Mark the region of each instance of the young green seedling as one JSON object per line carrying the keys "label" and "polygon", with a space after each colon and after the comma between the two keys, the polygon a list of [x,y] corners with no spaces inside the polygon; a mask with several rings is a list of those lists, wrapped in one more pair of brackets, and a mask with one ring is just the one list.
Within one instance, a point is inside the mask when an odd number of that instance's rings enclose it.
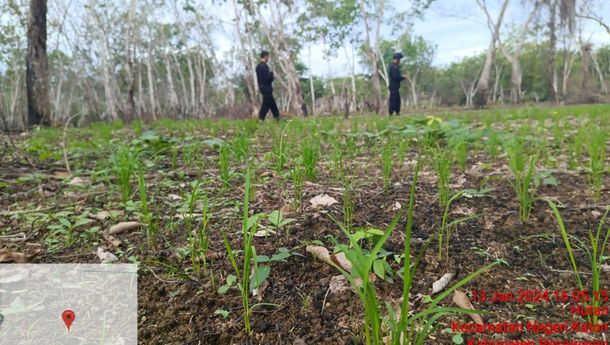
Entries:
{"label": "young green seedling", "polygon": [[[606,231],[604,227],[610,211],[610,206],[607,207],[600,221],[596,232],[589,231],[589,246],[585,245],[584,243],[568,233],[557,205],[553,201],[546,199],[557,221],[573,272],[580,291],[588,291],[590,295],[584,298],[585,306],[591,306],[593,311],[598,311],[608,296],[602,297],[603,289],[603,264],[608,258],[606,255],[610,238],[610,225]],[[591,272],[591,280],[589,286],[585,286],[581,277],[581,272],[578,267],[575,256],[573,247],[573,243],[585,253],[589,261]],[[589,320],[592,324],[597,324],[600,315],[596,312],[587,315]]]}
{"label": "young green seedling", "polygon": [[514,178],[512,182],[517,198],[519,205],[519,211],[520,219],[523,223],[528,220],[535,198],[532,191],[530,189],[533,185],[535,177],[536,164],[537,164],[539,155],[537,154],[530,156],[526,161],[526,154],[522,143],[515,140],[508,144],[506,148],[508,160],[508,164]]}
{"label": "young green seedling", "polygon": [[277,210],[272,212],[266,217],[275,229],[276,233],[277,231],[278,233],[281,228],[286,228],[286,234],[288,237],[288,230],[287,226],[295,221],[295,219],[287,218],[285,218],[282,212]]}

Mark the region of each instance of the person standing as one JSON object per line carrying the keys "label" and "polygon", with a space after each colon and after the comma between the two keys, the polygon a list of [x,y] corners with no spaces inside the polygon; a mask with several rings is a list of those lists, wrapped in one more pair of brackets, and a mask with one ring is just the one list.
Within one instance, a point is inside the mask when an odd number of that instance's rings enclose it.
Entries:
{"label": "person standing", "polygon": [[260,54],[260,63],[256,66],[256,71],[259,89],[263,96],[261,108],[259,114],[259,120],[263,122],[270,109],[275,120],[279,120],[280,114],[275,100],[273,96],[273,92],[272,83],[274,79],[274,76],[268,65],[269,59],[269,52],[264,50]]}
{"label": "person standing", "polygon": [[401,102],[400,93],[400,85],[402,81],[406,79],[400,72],[400,62],[403,56],[400,52],[394,54],[392,63],[390,64],[389,71],[389,115],[392,116],[393,114],[400,115]]}

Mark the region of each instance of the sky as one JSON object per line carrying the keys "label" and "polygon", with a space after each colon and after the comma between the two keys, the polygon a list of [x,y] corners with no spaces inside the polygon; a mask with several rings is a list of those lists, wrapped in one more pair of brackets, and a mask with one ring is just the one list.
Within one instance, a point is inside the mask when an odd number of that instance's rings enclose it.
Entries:
{"label": "sky", "polygon": [[[476,5],[475,0],[436,0],[427,11],[423,20],[417,20],[414,24],[413,30],[415,34],[420,35],[437,46],[435,58],[433,63],[437,66],[445,66],[458,61],[467,56],[472,56],[486,51],[491,37],[484,14]],[[530,8],[524,6],[522,0],[512,0],[507,12],[503,32],[520,24],[527,15]],[[583,27],[583,38],[588,39],[595,45],[610,44],[610,35],[596,23],[588,20]],[[315,45],[311,47],[311,70],[315,76],[329,76],[328,63],[325,59],[322,45]],[[344,54],[340,53],[337,58],[331,58],[330,64],[333,68],[333,75],[340,75],[347,74],[349,70]],[[600,1],[601,5],[597,7],[595,13],[602,16],[605,23],[610,23],[610,1]],[[500,0],[487,0],[492,17],[498,15],[500,4]],[[308,46],[304,48],[300,59],[309,65]],[[395,0],[394,4],[399,9],[409,2],[404,0]],[[392,33],[386,27],[384,35],[389,37]]]}

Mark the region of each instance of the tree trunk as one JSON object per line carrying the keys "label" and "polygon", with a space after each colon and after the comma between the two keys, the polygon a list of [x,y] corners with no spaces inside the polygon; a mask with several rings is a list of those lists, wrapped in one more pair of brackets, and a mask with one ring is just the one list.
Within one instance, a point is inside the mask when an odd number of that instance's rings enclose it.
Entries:
{"label": "tree trunk", "polygon": [[147,60],[147,76],[148,84],[149,98],[150,102],[152,119],[155,120],[157,119],[156,112],[156,104],[154,94],[154,80],[152,68],[152,49],[149,49]]}
{"label": "tree trunk", "polygon": [[521,89],[522,81],[522,69],[520,63],[518,59],[517,59],[512,62],[511,88],[511,99],[514,104],[519,104],[521,101],[522,87]]}
{"label": "tree trunk", "polygon": [[513,103],[516,104],[520,103],[522,90],[522,70],[519,59],[524,45],[528,28],[538,10],[543,2],[537,0],[532,10],[523,24],[520,29],[514,45],[513,51],[509,52],[498,36],[498,39],[502,52],[512,66],[511,87],[511,98]]}
{"label": "tree trunk", "polygon": [[556,21],[557,15],[557,0],[549,0],[550,19],[548,24],[549,30],[549,59],[548,63],[549,89],[549,96],[551,100],[555,102],[559,102],[558,83],[558,76],[556,64],[557,29]]}
{"label": "tree trunk", "polygon": [[504,0],[501,10],[495,23],[491,17],[485,4],[485,2],[481,2],[481,0],[477,0],[480,6],[486,14],[489,27],[492,34],[491,41],[486,56],[485,63],[480,76],[475,93],[474,104],[478,107],[484,107],[487,105],[489,86],[489,82],[491,74],[492,65],[495,58],[496,50],[496,43],[500,34],[500,29],[510,0]]}
{"label": "tree trunk", "polygon": [[134,68],[135,50],[134,27],[133,23],[137,4],[137,0],[131,0],[130,3],[128,15],[128,30],[126,44],[126,63],[125,68],[127,77],[128,91],[127,111],[124,115],[125,120],[129,121],[132,120],[136,111],[135,96],[135,86],[136,82],[135,77]]}
{"label": "tree trunk", "polygon": [[[377,48],[373,46],[371,39],[371,29],[367,12],[365,6],[364,0],[359,0],[361,14],[363,18],[365,34],[365,52],[370,61],[371,65],[372,78],[374,97],[373,107],[376,114],[380,114],[381,104],[381,89],[378,66]],[[377,31],[377,38],[379,38],[379,29]],[[377,16],[383,16],[383,14],[378,13]],[[380,24],[378,20],[378,29]]]}
{"label": "tree trunk", "polygon": [[30,9],[28,19],[28,48],[26,60],[26,80],[28,111],[28,126],[41,125],[50,125],[49,83],[47,49],[46,47],[47,35],[47,24],[46,20],[47,10],[47,5],[46,0],[30,0]]}
{"label": "tree trunk", "polygon": [[493,95],[492,99],[494,103],[497,103],[498,97],[498,92],[499,90],[503,67],[501,66],[503,65],[495,64],[495,78]]}

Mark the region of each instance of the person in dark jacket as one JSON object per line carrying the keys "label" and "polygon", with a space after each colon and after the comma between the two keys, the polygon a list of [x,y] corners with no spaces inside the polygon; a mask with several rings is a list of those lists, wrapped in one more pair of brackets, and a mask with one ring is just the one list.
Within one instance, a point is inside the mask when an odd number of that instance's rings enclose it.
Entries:
{"label": "person in dark jacket", "polygon": [[267,114],[271,109],[274,119],[279,120],[280,114],[276,102],[273,96],[273,92],[272,83],[274,79],[274,76],[268,65],[269,57],[269,52],[263,50],[260,55],[260,63],[256,66],[256,71],[259,88],[263,96],[261,108],[259,114],[259,120],[264,121]]}
{"label": "person in dark jacket", "polygon": [[389,71],[389,90],[390,94],[389,101],[389,115],[392,116],[393,114],[400,115],[401,102],[400,93],[400,85],[402,81],[406,79],[400,72],[400,61],[404,56],[399,52],[394,54],[392,63],[390,64]]}

